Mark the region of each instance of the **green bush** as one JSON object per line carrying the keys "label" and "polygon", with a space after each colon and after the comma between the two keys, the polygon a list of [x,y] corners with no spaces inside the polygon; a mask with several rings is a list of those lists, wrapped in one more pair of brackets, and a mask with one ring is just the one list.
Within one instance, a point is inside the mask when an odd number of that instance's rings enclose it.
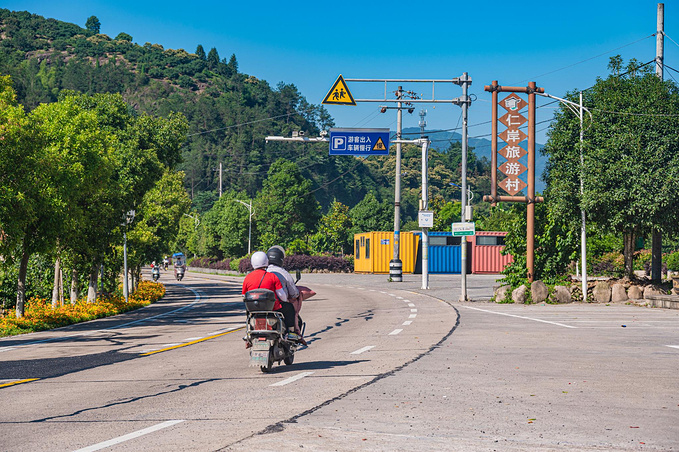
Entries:
{"label": "green bush", "polygon": [[239,271],[239,264],[242,258],[235,258],[230,260],[230,266],[231,270],[235,271]]}
{"label": "green bush", "polygon": [[665,258],[665,262],[667,266],[668,269],[672,271],[679,271],[679,251],[675,251],[675,252],[668,254]]}

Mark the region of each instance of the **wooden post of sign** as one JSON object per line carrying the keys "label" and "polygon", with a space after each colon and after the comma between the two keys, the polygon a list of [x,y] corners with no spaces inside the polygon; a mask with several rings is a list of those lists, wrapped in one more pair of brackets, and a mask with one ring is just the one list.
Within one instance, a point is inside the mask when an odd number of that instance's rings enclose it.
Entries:
{"label": "wooden post of sign", "polygon": [[[491,142],[491,195],[493,199],[497,198],[497,138],[498,130],[497,132],[498,112],[498,83],[496,79],[492,83],[492,122],[491,126],[492,130],[492,137],[494,137]],[[496,202],[492,201],[491,206],[496,206]]]}
{"label": "wooden post of sign", "polygon": [[534,268],[534,260],[535,212],[535,141],[536,101],[535,96],[536,82],[530,82],[528,88],[528,172],[527,178],[528,182],[527,226],[526,247],[527,256],[526,260],[528,272],[528,281],[532,283],[535,275]]}
{"label": "wooden post of sign", "polygon": [[[535,196],[535,143],[536,103],[535,92],[543,93],[545,89],[537,87],[535,82],[530,82],[527,87],[511,87],[499,85],[497,81],[493,81],[491,85],[485,85],[484,90],[492,92],[492,139],[491,143],[492,149],[491,164],[492,168],[491,183],[491,195],[485,195],[483,200],[494,205],[498,202],[523,202],[527,204],[526,258],[527,276],[529,282],[533,282],[535,274],[534,259],[535,213],[535,202],[543,202],[544,198]],[[497,146],[498,134],[497,130],[498,114],[498,92],[524,93],[528,95],[528,128],[527,139],[528,143],[527,156],[527,177],[526,196],[508,195],[497,195]]]}

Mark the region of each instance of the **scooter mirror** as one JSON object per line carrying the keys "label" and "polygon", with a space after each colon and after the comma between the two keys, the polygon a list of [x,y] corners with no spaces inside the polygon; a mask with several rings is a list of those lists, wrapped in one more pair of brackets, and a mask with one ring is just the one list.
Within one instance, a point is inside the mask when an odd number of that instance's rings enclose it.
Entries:
{"label": "scooter mirror", "polygon": [[301,271],[302,270],[298,269],[296,271],[296,279],[295,283],[297,283],[301,278]]}

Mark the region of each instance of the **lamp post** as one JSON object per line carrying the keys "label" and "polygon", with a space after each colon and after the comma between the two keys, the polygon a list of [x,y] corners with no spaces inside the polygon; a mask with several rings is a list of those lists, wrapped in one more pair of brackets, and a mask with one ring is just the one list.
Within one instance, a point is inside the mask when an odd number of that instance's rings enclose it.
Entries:
{"label": "lamp post", "polygon": [[249,223],[248,244],[248,255],[250,254],[251,250],[251,231],[252,219],[253,211],[252,200],[250,200],[249,204],[237,199],[233,199],[236,201],[242,204],[247,207],[248,207],[249,213]]}
{"label": "lamp post", "polygon": [[[579,103],[574,102],[545,93],[535,92],[539,95],[557,100],[568,107],[579,119],[580,129],[579,142],[580,146],[580,191],[581,199],[584,194],[584,167],[583,144],[584,133],[583,122],[585,110],[589,115],[591,124],[592,119],[592,114],[588,109],[583,106],[583,96],[581,91],[579,94]],[[583,296],[583,302],[587,301],[587,270],[586,247],[586,214],[582,204],[582,198],[581,201],[581,255],[582,277],[582,284],[581,288]]]}
{"label": "lamp post", "polygon": [[127,303],[129,299],[128,278],[127,251],[127,247],[126,244],[127,240],[126,233],[128,224],[131,224],[134,219],[135,215],[135,210],[129,210],[125,215],[125,220],[123,226],[125,227],[124,232],[124,286],[123,284],[125,302]]}

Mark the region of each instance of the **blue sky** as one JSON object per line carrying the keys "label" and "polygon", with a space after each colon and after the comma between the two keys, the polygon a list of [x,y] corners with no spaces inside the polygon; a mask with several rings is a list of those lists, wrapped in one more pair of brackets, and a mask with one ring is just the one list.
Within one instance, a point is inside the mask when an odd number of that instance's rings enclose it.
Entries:
{"label": "blue sky", "polygon": [[[474,82],[469,92],[477,97],[470,110],[469,136],[487,136],[490,131],[490,95],[482,87],[494,80],[505,85],[525,85],[532,80],[551,94],[562,97],[567,91],[587,88],[595,82],[597,76],[607,76],[608,57],[617,54],[646,63],[654,58],[657,0],[542,2],[428,2],[421,4],[400,1],[260,2],[200,2],[105,0],[4,0],[0,7],[29,12],[83,26],[90,15],[98,16],[102,32],[114,38],[120,32],[131,34],[135,43],[160,43],[166,48],[182,48],[192,53],[200,43],[207,50],[215,46],[223,59],[235,53],[241,71],[265,80],[274,87],[281,81],[294,84],[310,102],[319,104],[339,74],[347,78],[381,78],[449,79],[468,72]],[[396,127],[396,113],[392,110],[379,115],[379,104],[364,103],[357,106],[327,106],[338,127]],[[451,129],[459,126],[461,109],[454,105],[417,105],[413,115],[404,114],[404,127],[418,127],[420,109],[427,108],[428,129]],[[679,4],[665,3],[665,49],[665,64],[679,69],[679,39]],[[350,84],[349,88],[356,98],[381,98],[384,94],[384,84]],[[459,86],[436,86],[437,97],[453,98],[462,94]],[[403,84],[404,89],[430,96],[431,85]],[[547,121],[552,117],[554,104],[538,109],[537,121]],[[545,143],[548,121],[538,125],[538,142]],[[679,78],[679,74],[666,69],[665,79]],[[388,93],[397,88],[389,84]]]}

